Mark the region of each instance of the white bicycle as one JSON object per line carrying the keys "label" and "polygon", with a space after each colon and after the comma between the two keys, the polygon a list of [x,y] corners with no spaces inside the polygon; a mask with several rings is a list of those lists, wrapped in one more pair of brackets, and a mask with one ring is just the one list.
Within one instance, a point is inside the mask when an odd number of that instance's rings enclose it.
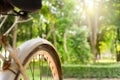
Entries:
{"label": "white bicycle", "polygon": [[[15,43],[16,45],[16,29],[13,33],[14,37],[12,41],[13,43],[13,45],[10,45],[8,37],[11,30],[16,28],[16,24],[23,21],[19,21],[20,17],[19,16],[15,16],[14,19],[15,19],[12,26],[5,32],[2,34],[0,34],[0,44],[2,47],[2,51],[3,51],[7,52],[8,56],[3,56],[1,53],[0,56],[1,62],[4,63],[0,66],[2,66],[0,73],[0,80],[62,80],[63,78],[62,74],[62,70],[60,60],[56,50],[52,44],[48,41],[44,39],[40,38],[32,39],[23,43],[20,47],[16,48]],[[2,25],[3,25],[7,18],[7,16],[3,16],[5,17],[1,17],[2,22],[1,20],[0,28],[1,30]]]}

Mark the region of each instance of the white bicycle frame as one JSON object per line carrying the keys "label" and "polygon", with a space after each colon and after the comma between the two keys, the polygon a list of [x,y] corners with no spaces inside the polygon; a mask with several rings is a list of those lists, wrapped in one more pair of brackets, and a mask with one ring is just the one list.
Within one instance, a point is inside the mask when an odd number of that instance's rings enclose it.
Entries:
{"label": "white bicycle frame", "polygon": [[[54,48],[51,43],[44,39],[38,38],[30,40],[21,45],[18,49],[15,49],[11,46],[9,44],[6,38],[6,37],[9,33],[15,26],[16,24],[22,22],[17,20],[19,20],[19,18],[17,17],[15,17],[15,21],[12,26],[7,30],[9,31],[7,31],[2,35],[0,37],[0,43],[5,49],[6,50],[8,51],[10,56],[11,56],[10,66],[5,65],[2,67],[7,66],[7,68],[8,69],[2,70],[0,72],[0,80],[16,80],[15,77],[16,76],[18,71],[20,71],[22,75],[24,78],[24,80],[29,80],[29,79],[26,73],[25,72],[25,66],[22,65],[24,58],[34,49],[38,46],[44,44],[46,44],[52,46]],[[0,54],[0,58],[4,61],[2,62],[5,62],[5,58]],[[3,20],[3,21],[0,26],[1,29],[1,26],[4,22],[6,20],[6,16]]]}

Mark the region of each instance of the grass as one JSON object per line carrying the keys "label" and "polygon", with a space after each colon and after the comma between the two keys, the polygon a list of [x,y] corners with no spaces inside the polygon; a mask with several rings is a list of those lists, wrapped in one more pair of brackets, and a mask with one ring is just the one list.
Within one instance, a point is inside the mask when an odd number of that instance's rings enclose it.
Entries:
{"label": "grass", "polygon": [[110,63],[116,63],[116,59],[112,58],[102,58],[104,59],[96,60],[96,63],[107,63],[105,64]]}

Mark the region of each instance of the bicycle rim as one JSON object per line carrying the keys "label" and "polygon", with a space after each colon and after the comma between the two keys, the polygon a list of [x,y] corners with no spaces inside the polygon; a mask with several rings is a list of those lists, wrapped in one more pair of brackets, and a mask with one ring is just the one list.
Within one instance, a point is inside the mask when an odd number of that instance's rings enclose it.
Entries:
{"label": "bicycle rim", "polygon": [[[49,45],[41,45],[39,46],[32,51],[25,59],[23,64],[26,69],[26,72],[28,76],[30,79],[31,80],[62,80],[62,71],[60,63],[59,58],[55,50]],[[17,75],[15,80],[23,80],[20,74],[20,72],[18,72],[18,75]]]}

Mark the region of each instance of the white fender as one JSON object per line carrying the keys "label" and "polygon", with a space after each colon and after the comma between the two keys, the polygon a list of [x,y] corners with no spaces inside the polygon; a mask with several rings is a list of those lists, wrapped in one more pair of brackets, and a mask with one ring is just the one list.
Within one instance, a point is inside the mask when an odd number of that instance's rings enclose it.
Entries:
{"label": "white fender", "polygon": [[[32,39],[28,41],[27,41],[18,48],[18,57],[20,60],[22,64],[23,62],[23,61],[27,56],[30,52],[38,46],[42,44],[47,44],[53,47],[54,48],[50,42],[44,39],[38,38],[34,38],[36,39]],[[14,80],[15,76],[16,75],[12,72],[8,70],[4,71],[0,71],[0,80]],[[16,72],[18,71],[18,69],[15,64],[14,61],[11,66],[11,69]]]}
{"label": "white fender", "polygon": [[52,44],[48,41],[44,39],[40,38],[34,38],[36,39],[32,39],[28,41],[21,45],[18,49],[19,49],[19,53],[18,56],[21,62],[23,63],[24,58],[26,58],[31,51],[32,51],[38,46],[42,44],[47,44],[53,47],[54,48]]}
{"label": "white fender", "polygon": [[4,71],[0,71],[0,80],[14,80],[15,74],[8,70]]}

